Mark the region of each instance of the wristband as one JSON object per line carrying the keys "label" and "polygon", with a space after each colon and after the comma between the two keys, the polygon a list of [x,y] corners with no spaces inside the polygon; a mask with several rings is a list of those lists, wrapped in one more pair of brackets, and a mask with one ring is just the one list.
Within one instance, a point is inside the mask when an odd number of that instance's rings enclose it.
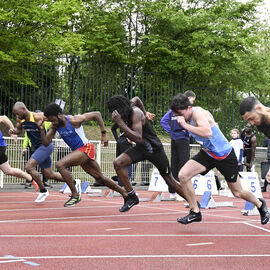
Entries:
{"label": "wristband", "polygon": [[104,130],[100,132],[103,134],[106,134],[106,130]]}

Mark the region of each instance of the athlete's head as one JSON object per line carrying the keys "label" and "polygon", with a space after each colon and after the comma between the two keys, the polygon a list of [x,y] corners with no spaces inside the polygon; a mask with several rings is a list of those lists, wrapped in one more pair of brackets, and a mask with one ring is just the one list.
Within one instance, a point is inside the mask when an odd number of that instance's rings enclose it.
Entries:
{"label": "athlete's head", "polygon": [[116,110],[117,110],[121,117],[127,124],[131,123],[131,117],[133,110],[130,100],[125,97],[121,95],[114,95],[107,103],[107,105],[110,112],[111,113]]}
{"label": "athlete's head", "polygon": [[172,98],[171,102],[170,107],[174,114],[178,116],[182,116],[184,117],[186,121],[190,119],[192,112],[192,105],[190,102],[188,97],[184,94],[178,94]]}
{"label": "athlete's head", "polygon": [[44,110],[44,116],[49,120],[47,121],[52,122],[53,125],[57,127],[62,126],[64,125],[62,109],[61,108],[58,104],[52,103],[53,104],[49,104]]}
{"label": "athlete's head", "polygon": [[255,97],[251,96],[242,100],[239,107],[240,114],[241,114],[244,120],[248,121],[251,125],[260,126],[263,121],[264,121],[264,117],[262,113],[262,105]]}
{"label": "athlete's head", "polygon": [[29,112],[24,103],[19,101],[15,103],[13,107],[13,113],[15,114],[16,118],[20,119],[18,120],[22,120],[26,119],[26,117]]}

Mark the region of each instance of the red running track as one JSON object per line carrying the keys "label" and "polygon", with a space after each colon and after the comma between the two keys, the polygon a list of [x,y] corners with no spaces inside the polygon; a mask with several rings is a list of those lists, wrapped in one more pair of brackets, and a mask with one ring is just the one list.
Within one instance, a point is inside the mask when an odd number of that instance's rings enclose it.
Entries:
{"label": "red running track", "polygon": [[[245,202],[238,199],[214,196],[215,201],[233,201],[234,207],[223,207],[202,210],[203,218],[202,222],[185,225],[176,222],[177,217],[186,215],[189,210],[184,207],[184,202],[166,201],[156,203],[152,202],[142,202],[127,213],[120,213],[118,209],[124,201],[118,197],[110,198],[82,196],[82,200],[75,208],[64,208],[63,204],[68,199],[66,194],[51,192],[45,203],[38,204],[34,203],[37,194],[30,192],[22,192],[10,193],[0,193],[0,269],[105,269],[129,270],[168,269],[228,269],[232,270],[251,269],[270,269],[270,222],[266,225],[261,225],[259,216],[242,216],[241,211],[244,207]],[[151,197],[152,192],[138,191],[140,197]],[[263,193],[270,208],[270,194]]]}

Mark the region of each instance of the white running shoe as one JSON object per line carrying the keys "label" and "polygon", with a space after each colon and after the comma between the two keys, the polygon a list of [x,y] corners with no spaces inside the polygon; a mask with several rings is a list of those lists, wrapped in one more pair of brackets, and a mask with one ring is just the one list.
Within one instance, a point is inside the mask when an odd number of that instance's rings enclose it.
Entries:
{"label": "white running shoe", "polygon": [[39,194],[36,200],[35,201],[35,202],[40,203],[40,202],[44,202],[45,200],[49,195],[48,189],[47,192],[43,193],[39,193]]}
{"label": "white running shoe", "polygon": [[79,179],[75,179],[76,185],[75,186],[77,191],[80,196],[81,194],[81,180]]}

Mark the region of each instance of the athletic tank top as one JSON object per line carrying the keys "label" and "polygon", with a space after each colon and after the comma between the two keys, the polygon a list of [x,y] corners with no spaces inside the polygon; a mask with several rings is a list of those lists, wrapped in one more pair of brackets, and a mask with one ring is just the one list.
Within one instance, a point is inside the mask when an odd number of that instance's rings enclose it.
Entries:
{"label": "athletic tank top", "polygon": [[145,146],[149,151],[150,153],[150,145],[153,149],[153,150],[158,148],[162,146],[162,144],[161,142],[154,131],[152,126],[148,120],[147,118],[145,122],[145,123],[142,127],[142,134],[143,140],[141,144]]}
{"label": "athletic tank top", "polygon": [[0,132],[0,146],[6,146],[6,143],[4,137],[3,139],[3,135],[1,131]]}
{"label": "athletic tank top", "polygon": [[244,149],[250,149],[252,148],[252,144],[251,140],[254,135],[254,134],[249,135],[251,136],[246,136],[244,131],[241,135],[241,139],[242,139],[244,145]]}
{"label": "athletic tank top", "polygon": [[[210,156],[215,159],[225,159],[230,153],[232,149],[232,147],[218,127],[215,125],[211,127],[212,133],[212,134],[211,138],[207,138],[201,137],[192,133],[193,132],[189,132],[194,139],[202,146],[202,150],[203,150]],[[194,125],[193,115],[191,119],[190,123],[193,127]]]}
{"label": "athletic tank top", "polygon": [[[29,138],[33,147],[36,149],[42,145],[42,142],[40,130],[34,119],[33,112],[30,112],[30,121],[21,120],[22,127],[27,133],[27,135]],[[46,129],[44,129],[45,135],[46,133]],[[52,142],[51,143],[52,145]]]}
{"label": "athletic tank top", "polygon": [[[73,151],[74,151],[79,148],[80,148],[85,145],[88,141],[85,143],[83,137],[80,136],[72,125],[69,120],[69,116],[67,116],[67,126],[65,127],[57,127],[57,130],[63,139],[66,143],[71,149]],[[82,133],[82,130],[79,130],[79,133]],[[86,139],[85,135],[84,136]],[[84,132],[83,133],[84,135]]]}

